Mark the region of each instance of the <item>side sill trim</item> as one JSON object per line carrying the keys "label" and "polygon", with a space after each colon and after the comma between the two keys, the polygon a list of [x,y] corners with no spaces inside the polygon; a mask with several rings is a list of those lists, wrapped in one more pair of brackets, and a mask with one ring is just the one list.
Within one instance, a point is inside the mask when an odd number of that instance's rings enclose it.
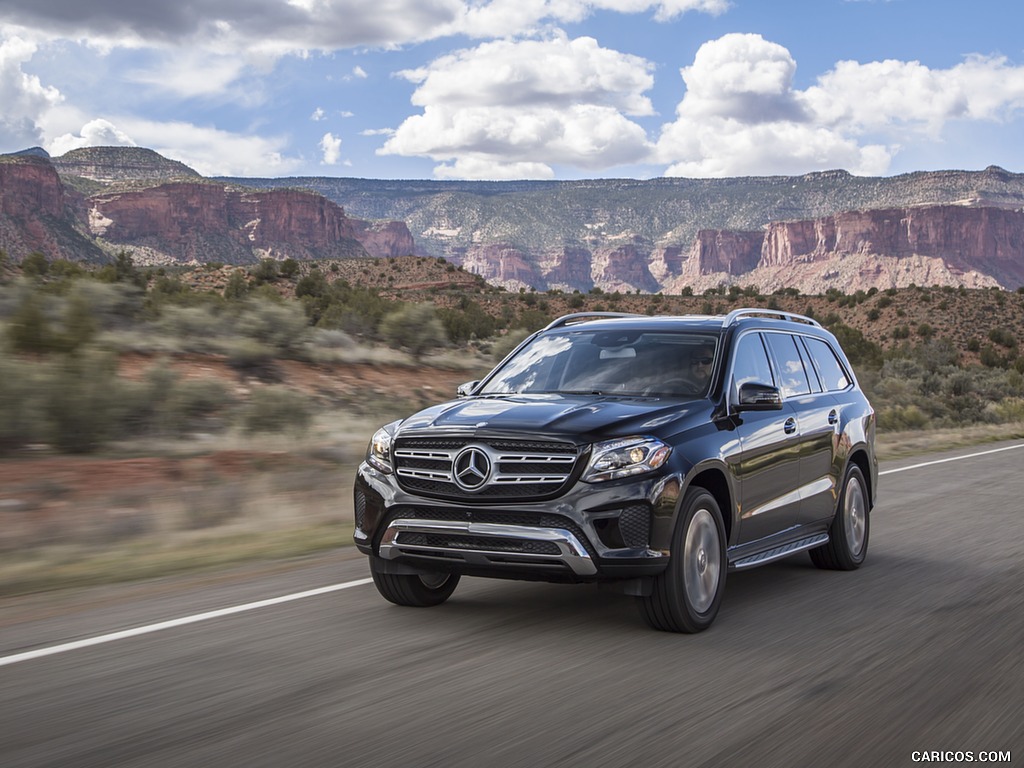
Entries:
{"label": "side sill trim", "polygon": [[762,565],[808,549],[823,545],[829,541],[829,534],[822,533],[802,539],[747,557],[730,564],[735,571]]}

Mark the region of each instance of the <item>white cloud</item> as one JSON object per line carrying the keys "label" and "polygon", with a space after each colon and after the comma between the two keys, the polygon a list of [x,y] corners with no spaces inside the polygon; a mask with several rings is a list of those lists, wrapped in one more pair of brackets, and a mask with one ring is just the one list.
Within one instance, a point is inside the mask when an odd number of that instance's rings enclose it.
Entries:
{"label": "white cloud", "polygon": [[340,159],[340,155],[342,140],[329,132],[324,134],[319,144],[322,154],[322,164],[327,165],[334,165],[338,163]]}
{"label": "white cloud", "polygon": [[434,173],[435,177],[441,179],[465,179],[499,181],[504,180],[539,179],[550,179],[555,177],[552,169],[542,163],[518,162],[504,163],[485,157],[463,156],[448,164],[442,164],[436,167]]}
{"label": "white cloud", "polygon": [[[411,100],[424,108],[422,113],[405,119],[379,153],[427,157],[448,163],[472,157],[474,169],[491,165],[543,178],[549,176],[551,163],[595,170],[636,162],[645,156],[649,148],[644,130],[624,115],[651,115],[654,109],[644,93],[653,83],[650,64],[641,58],[599,47],[593,38],[570,40],[563,35],[540,41],[496,41],[440,58],[424,68],[399,73],[419,85]],[[470,167],[466,161],[438,167],[438,172],[450,177],[457,169]]]}
{"label": "white cloud", "polygon": [[0,102],[3,106],[0,115],[0,146],[18,150],[40,144],[44,141],[39,122],[42,115],[49,109],[60,102],[62,97],[57,89],[43,85],[38,77],[26,74],[21,67],[32,58],[38,48],[34,43],[19,37],[10,37],[0,40]]}
{"label": "white cloud", "polygon": [[310,120],[317,122],[324,120],[326,117],[325,112],[321,107],[317,107],[310,116]]}
{"label": "white cloud", "polygon": [[353,76],[360,79],[366,79],[368,76],[367,72],[360,66],[357,65],[353,68],[352,73]]}
{"label": "white cloud", "polygon": [[118,116],[110,120],[117,125],[113,130],[122,132],[141,146],[149,148],[168,158],[182,162],[205,176],[279,176],[293,174],[303,167],[301,158],[287,156],[284,152],[288,142],[282,137],[264,137],[234,133],[184,122],[162,122],[140,119],[130,116]]}
{"label": "white cloud", "polygon": [[874,131],[900,127],[936,136],[949,120],[963,118],[974,120],[1003,120],[1024,107],[1024,67],[1010,66],[1005,57],[970,56],[962,63],[946,70],[933,70],[916,61],[906,62],[889,60],[864,64],[850,61],[840,62],[803,95],[806,101],[822,120],[846,126],[855,131]]}
{"label": "white cloud", "polygon": [[677,120],[663,127],[656,152],[658,161],[669,164],[667,175],[722,176],[761,174],[797,174],[824,168],[844,168],[856,174],[884,174],[907,138],[941,140],[943,129],[951,119],[995,120],[1008,118],[1024,107],[1024,68],[1011,66],[1002,58],[973,57],[947,70],[933,70],[917,62],[840,62],[805,92],[792,87],[796,63],[785,48],[753,34],[730,34],[701,46],[691,66],[680,70],[687,90],[677,109]]}
{"label": "white cloud", "polygon": [[105,119],[95,119],[84,124],[78,134],[64,134],[52,140],[47,147],[47,151],[54,156],[59,156],[74,149],[93,146],[137,146],[129,136]]}

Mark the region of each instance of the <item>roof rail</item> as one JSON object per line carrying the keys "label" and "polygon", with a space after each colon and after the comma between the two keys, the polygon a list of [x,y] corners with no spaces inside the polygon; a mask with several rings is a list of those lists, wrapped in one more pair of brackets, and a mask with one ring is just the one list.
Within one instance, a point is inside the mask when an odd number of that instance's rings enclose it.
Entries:
{"label": "roof rail", "polygon": [[601,311],[593,311],[591,312],[582,312],[565,315],[553,321],[543,329],[545,331],[569,325],[574,323],[583,322],[588,319],[618,318],[633,317],[647,317],[636,313],[609,312]]}
{"label": "roof rail", "polygon": [[762,315],[784,320],[795,322],[801,322],[818,327],[822,327],[820,323],[812,318],[799,314],[764,308],[741,308],[732,311],[727,315],[723,322],[723,327],[727,327],[733,324],[741,317]]}

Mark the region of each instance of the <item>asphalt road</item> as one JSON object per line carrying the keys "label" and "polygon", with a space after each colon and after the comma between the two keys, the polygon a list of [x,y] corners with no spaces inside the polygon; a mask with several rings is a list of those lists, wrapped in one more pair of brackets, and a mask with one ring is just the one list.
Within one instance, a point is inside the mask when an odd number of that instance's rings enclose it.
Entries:
{"label": "asphalt road", "polygon": [[643,626],[631,599],[594,588],[465,579],[450,601],[437,609],[406,609],[387,604],[366,584],[45,655],[25,657],[26,653],[112,632],[366,578],[366,562],[348,549],[303,562],[234,570],[227,573],[0,602],[0,765],[5,766],[659,766],[909,766],[918,751],[1007,752],[1024,761],[1024,448],[892,473],[915,463],[1002,447],[989,446],[885,465],[867,565],[853,573],[818,572],[805,554],[752,571],[729,574],[722,611],[712,630],[696,636],[657,633]]}

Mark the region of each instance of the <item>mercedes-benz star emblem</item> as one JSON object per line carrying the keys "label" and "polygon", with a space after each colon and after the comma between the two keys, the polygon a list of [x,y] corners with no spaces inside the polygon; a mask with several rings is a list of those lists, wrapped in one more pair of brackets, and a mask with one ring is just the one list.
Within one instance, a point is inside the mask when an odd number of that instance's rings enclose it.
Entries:
{"label": "mercedes-benz star emblem", "polygon": [[490,477],[492,467],[490,458],[485,451],[480,448],[471,446],[464,449],[456,456],[453,466],[453,473],[455,481],[461,488],[467,491],[479,491]]}

